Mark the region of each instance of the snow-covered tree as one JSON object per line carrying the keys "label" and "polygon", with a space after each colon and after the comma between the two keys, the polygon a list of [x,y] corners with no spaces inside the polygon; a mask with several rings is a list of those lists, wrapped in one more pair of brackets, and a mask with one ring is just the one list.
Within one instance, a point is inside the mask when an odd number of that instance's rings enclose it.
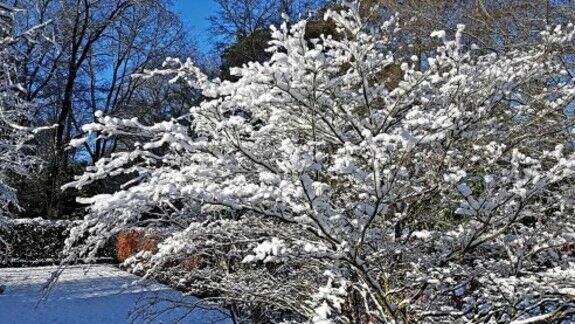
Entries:
{"label": "snow-covered tree", "polygon": [[[27,41],[28,36],[39,31],[42,25],[19,33],[14,30],[15,10],[3,4],[0,4],[0,228],[6,225],[7,217],[19,207],[16,191],[12,186],[10,180],[17,176],[26,176],[29,172],[38,162],[32,155],[28,143],[34,131],[30,126],[29,119],[32,109],[32,105],[22,99],[24,90],[19,83],[22,77],[18,59],[17,43],[21,41]],[[5,243],[0,236],[0,251],[4,250]]]}
{"label": "snow-covered tree", "polygon": [[[73,229],[66,248],[70,258],[90,258],[115,232],[135,226],[158,226],[171,229],[172,235],[160,244],[158,253],[144,252],[126,261],[134,270],[165,278],[184,289],[211,297],[204,299],[230,305],[237,315],[274,321],[355,322],[527,322],[573,318],[575,293],[574,153],[572,118],[567,111],[575,95],[575,83],[559,52],[573,42],[574,26],[544,29],[540,45],[499,55],[461,46],[464,26],[459,26],[453,41],[443,31],[429,31],[443,43],[416,70],[415,58],[395,57],[397,22],[393,19],[378,25],[364,22],[353,3],[344,11],[329,11],[325,18],[336,24],[338,33],[309,41],[304,37],[306,21],[272,28],[271,60],[234,69],[237,82],[210,80],[190,61],[168,60],[164,71],[147,71],[143,77],[171,74],[202,90],[208,99],[180,118],[145,126],[135,118],[126,120],[97,115],[98,123],[86,125],[83,130],[108,136],[133,135],[141,139],[133,149],[99,161],[67,187],[82,187],[108,177],[130,178],[118,191],[81,200],[91,206],[82,225]],[[401,66],[402,79],[397,85],[387,81],[386,72],[391,65]]]}

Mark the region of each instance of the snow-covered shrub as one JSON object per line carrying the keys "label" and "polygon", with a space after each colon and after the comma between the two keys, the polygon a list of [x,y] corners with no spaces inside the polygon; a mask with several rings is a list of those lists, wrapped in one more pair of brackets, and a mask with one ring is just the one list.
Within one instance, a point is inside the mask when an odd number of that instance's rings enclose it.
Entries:
{"label": "snow-covered shrub", "polygon": [[[464,27],[460,25],[453,41],[442,31],[429,32],[443,43],[427,57],[422,70],[416,70],[412,58],[395,57],[397,22],[393,19],[378,26],[364,23],[353,3],[348,10],[325,14],[337,25],[338,37],[325,36],[309,41],[304,37],[305,21],[272,29],[271,60],[233,69],[238,81],[209,80],[189,61],[169,60],[165,70],[146,72],[144,77],[171,74],[202,90],[208,99],[180,118],[152,125],[98,115],[98,123],[85,126],[87,132],[145,138],[132,149],[99,161],[67,187],[81,187],[108,177],[131,175],[132,179],[115,193],[82,199],[91,207],[82,225],[72,230],[67,251],[71,258],[88,257],[112,235],[125,228],[145,224],[173,227],[174,235],[159,245],[158,254],[144,253],[129,260],[136,270],[171,278],[194,293],[209,292],[209,300],[231,305],[236,313],[270,321],[359,322],[490,322],[507,322],[543,316],[549,319],[569,318],[574,310],[575,256],[573,252],[575,169],[572,120],[565,112],[575,95],[575,84],[557,51],[573,42],[574,26],[542,31],[540,45],[499,55],[461,46]],[[396,87],[385,86],[385,68],[397,63],[404,73]],[[195,268],[183,271],[183,260],[196,257]]]}

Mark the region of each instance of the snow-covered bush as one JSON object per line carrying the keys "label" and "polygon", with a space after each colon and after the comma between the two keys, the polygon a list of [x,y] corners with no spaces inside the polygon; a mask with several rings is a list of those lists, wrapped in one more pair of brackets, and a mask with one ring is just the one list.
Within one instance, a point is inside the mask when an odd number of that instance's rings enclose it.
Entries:
{"label": "snow-covered bush", "polygon": [[[143,253],[128,262],[149,275],[172,276],[183,288],[213,296],[207,299],[233,306],[239,316],[247,314],[273,321],[356,322],[446,322],[461,321],[490,322],[530,321],[541,315],[547,319],[568,318],[575,310],[573,285],[575,274],[573,201],[575,168],[572,120],[565,112],[575,96],[575,84],[558,50],[573,43],[574,26],[542,31],[540,45],[500,55],[462,46],[463,26],[459,26],[453,41],[442,31],[429,32],[443,43],[425,59],[422,70],[416,70],[412,58],[395,57],[397,23],[393,18],[380,26],[364,23],[353,3],[347,10],[325,14],[338,28],[338,35],[306,40],[305,21],[272,29],[271,60],[234,69],[237,82],[210,80],[189,61],[168,60],[165,71],[148,71],[144,77],[168,73],[200,89],[208,99],[180,118],[152,125],[98,115],[98,123],[85,126],[87,132],[145,138],[132,149],[101,160],[66,187],[82,187],[106,177],[132,176],[118,192],[82,199],[91,207],[82,225],[72,230],[67,249],[71,258],[88,257],[112,235],[124,228],[146,224],[172,227],[175,233],[159,246],[158,254]],[[385,84],[387,66],[399,64],[404,76],[396,87]]]}

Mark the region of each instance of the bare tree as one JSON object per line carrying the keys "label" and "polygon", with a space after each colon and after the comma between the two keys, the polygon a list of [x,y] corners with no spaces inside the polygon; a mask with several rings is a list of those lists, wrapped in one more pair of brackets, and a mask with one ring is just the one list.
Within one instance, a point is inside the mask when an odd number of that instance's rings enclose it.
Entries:
{"label": "bare tree", "polygon": [[193,48],[187,40],[181,21],[169,8],[166,0],[98,0],[94,1],[78,0],[15,0],[18,4],[26,9],[26,17],[19,21],[19,28],[51,20],[49,37],[38,38],[20,49],[25,58],[25,83],[28,99],[39,103],[36,118],[40,123],[57,125],[52,136],[39,139],[42,143],[43,151],[50,164],[50,173],[43,177],[50,189],[37,192],[44,206],[41,212],[56,215],[60,213],[65,202],[59,194],[59,187],[73,170],[73,161],[86,161],[91,164],[116,149],[116,139],[100,139],[96,136],[77,149],[70,149],[66,143],[80,134],[82,125],[93,121],[95,112],[101,111],[109,115],[121,115],[123,110],[131,109],[135,91],[147,83],[130,78],[132,74],[160,63],[167,56],[193,55]]}
{"label": "bare tree", "polygon": [[[462,36],[464,44],[469,46],[473,43],[487,52],[503,53],[510,50],[529,47],[540,40],[540,31],[545,29],[549,25],[553,25],[561,23],[565,24],[575,19],[575,4],[571,1],[535,0],[537,1],[519,0],[502,1],[494,0],[470,0],[458,1],[436,0],[410,0],[406,1],[390,0],[361,0],[363,14],[377,24],[393,15],[398,14],[402,21],[401,26],[403,32],[398,36],[405,40],[397,43],[405,45],[401,52],[407,55],[416,55],[419,59],[418,63],[424,60],[439,43],[436,39],[430,38],[430,30],[444,30],[453,32],[457,31],[457,25],[462,24],[466,26]],[[374,11],[375,6],[380,10]]]}

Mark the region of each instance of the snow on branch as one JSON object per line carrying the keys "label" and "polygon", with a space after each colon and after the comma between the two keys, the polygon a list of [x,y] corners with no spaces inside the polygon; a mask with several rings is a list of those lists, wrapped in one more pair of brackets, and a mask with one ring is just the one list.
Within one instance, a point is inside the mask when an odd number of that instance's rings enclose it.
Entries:
{"label": "snow on branch", "polygon": [[[563,111],[575,98],[575,83],[566,74],[557,50],[572,43],[575,28],[548,29],[539,45],[499,55],[482,53],[461,43],[462,25],[451,40],[449,33],[428,31],[442,41],[421,67],[396,53],[398,27],[396,17],[376,28],[364,22],[355,3],[348,10],[328,11],[325,17],[336,25],[340,37],[325,35],[311,41],[305,38],[305,21],[271,29],[270,60],[233,69],[237,81],[210,80],[189,61],[168,60],[164,70],[145,72],[146,77],[169,74],[203,91],[207,99],[181,118],[145,126],[136,120],[98,116],[98,122],[84,128],[104,136],[131,134],[143,139],[132,148],[103,159],[67,186],[80,188],[99,179],[117,177],[126,183],[118,191],[81,200],[89,205],[89,214],[68,240],[69,258],[90,256],[112,234],[145,221],[159,226],[174,221],[173,236],[160,244],[158,254],[142,253],[125,263],[135,271],[165,278],[186,290],[206,294],[247,317],[258,309],[269,318],[297,322],[489,322],[529,322],[539,318],[572,319],[573,297],[564,290],[573,286],[575,163],[572,120]],[[385,81],[389,66],[398,67],[400,81],[395,84]]]}

